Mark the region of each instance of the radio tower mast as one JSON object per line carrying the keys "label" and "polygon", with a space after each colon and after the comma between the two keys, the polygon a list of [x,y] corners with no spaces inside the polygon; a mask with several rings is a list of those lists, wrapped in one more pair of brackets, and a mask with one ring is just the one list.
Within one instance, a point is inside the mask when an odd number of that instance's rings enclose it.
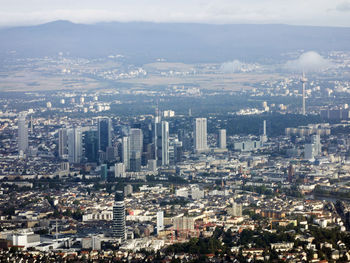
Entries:
{"label": "radio tower mast", "polygon": [[305,98],[305,85],[307,81],[307,78],[305,76],[304,71],[302,77],[300,80],[302,84],[302,115],[306,115],[306,111]]}

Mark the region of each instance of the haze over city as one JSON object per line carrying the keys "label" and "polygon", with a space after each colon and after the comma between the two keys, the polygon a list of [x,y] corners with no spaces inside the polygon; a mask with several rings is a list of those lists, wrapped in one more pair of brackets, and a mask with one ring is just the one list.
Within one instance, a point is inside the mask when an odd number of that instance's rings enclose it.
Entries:
{"label": "haze over city", "polygon": [[139,0],[123,1],[70,1],[16,0],[10,2],[1,1],[0,20],[0,262],[323,262],[350,262],[350,11],[350,0],[295,1],[258,0],[216,1],[196,0],[182,1]]}

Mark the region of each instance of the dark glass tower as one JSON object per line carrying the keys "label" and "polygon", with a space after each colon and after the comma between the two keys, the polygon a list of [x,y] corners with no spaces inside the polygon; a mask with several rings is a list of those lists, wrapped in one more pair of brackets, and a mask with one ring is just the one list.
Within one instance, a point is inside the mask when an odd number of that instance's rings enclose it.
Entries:
{"label": "dark glass tower", "polygon": [[97,131],[87,131],[83,133],[83,139],[84,149],[85,155],[87,162],[98,162],[98,135]]}
{"label": "dark glass tower", "polygon": [[112,134],[112,130],[111,119],[107,118],[102,118],[98,119],[98,149],[101,151],[106,152],[108,146],[109,148],[112,144],[111,136]]}

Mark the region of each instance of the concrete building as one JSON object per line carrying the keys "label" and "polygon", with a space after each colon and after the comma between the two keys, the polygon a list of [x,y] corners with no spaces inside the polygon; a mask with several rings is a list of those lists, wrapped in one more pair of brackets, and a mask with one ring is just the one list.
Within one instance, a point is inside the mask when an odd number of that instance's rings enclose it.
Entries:
{"label": "concrete building", "polygon": [[28,125],[26,119],[26,114],[22,112],[22,113],[19,114],[18,121],[18,152],[23,154],[27,152],[28,148]]}
{"label": "concrete building", "polygon": [[60,158],[67,158],[68,154],[68,142],[67,129],[63,128],[60,128],[58,132],[59,137],[58,146],[58,153]]}
{"label": "concrete building", "polygon": [[158,211],[157,214],[157,233],[158,233],[163,230],[164,230],[164,212],[162,211]]}
{"label": "concrete building", "polygon": [[132,194],[133,192],[133,188],[131,184],[129,184],[125,186],[124,189],[124,196],[126,197]]}
{"label": "concrete building", "polygon": [[221,149],[225,149],[227,148],[226,143],[226,129],[220,129],[218,135],[218,147]]}
{"label": "concrete building", "polygon": [[115,170],[114,169],[115,173],[115,177],[118,178],[125,177],[125,167],[124,163],[116,163],[114,168]]}
{"label": "concrete building", "polygon": [[237,216],[242,216],[242,204],[239,204],[235,202],[233,202],[232,207],[228,208],[228,210],[227,211],[230,216],[239,217]]}
{"label": "concrete building", "polygon": [[207,141],[207,119],[205,118],[196,118],[194,122],[194,147],[196,152],[206,151],[208,150]]}
{"label": "concrete building", "polygon": [[260,140],[245,140],[243,141],[242,141],[234,143],[234,148],[235,150],[244,151],[253,151],[258,149],[261,148],[262,145]]}

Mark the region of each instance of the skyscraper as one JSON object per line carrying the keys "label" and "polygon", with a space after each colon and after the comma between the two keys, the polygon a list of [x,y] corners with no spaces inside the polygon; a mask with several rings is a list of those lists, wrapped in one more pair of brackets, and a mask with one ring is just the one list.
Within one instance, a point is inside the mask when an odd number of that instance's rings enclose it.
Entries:
{"label": "skyscraper", "polygon": [[129,170],[130,168],[130,141],[129,137],[126,136],[122,138],[122,162],[124,163],[125,169],[125,170]]}
{"label": "skyscraper", "polygon": [[306,101],[305,94],[305,85],[307,81],[307,78],[306,78],[304,73],[303,72],[302,78],[300,80],[302,84],[302,115],[306,115],[306,106],[305,99]]}
{"label": "skyscraper", "polygon": [[83,139],[84,151],[85,157],[87,162],[98,162],[98,134],[96,130],[92,130],[88,131],[85,131],[83,134]]}
{"label": "skyscraper", "polygon": [[136,128],[132,128],[131,130],[130,128],[130,151],[133,152],[138,152],[142,153],[143,147],[143,134],[141,129]]}
{"label": "skyscraper", "polygon": [[24,113],[20,113],[18,119],[18,152],[20,152],[25,153],[28,149],[28,126],[26,120],[26,114]]}
{"label": "skyscraper", "polygon": [[158,211],[157,214],[157,233],[158,233],[163,230],[164,230],[164,212],[162,211]]}
{"label": "skyscraper", "polygon": [[143,149],[143,134],[141,129],[136,128],[132,128],[130,131],[130,138],[129,136],[130,142],[130,170],[136,172],[140,171],[141,167],[141,157]]}
{"label": "skyscraper", "polygon": [[221,149],[226,149],[226,129],[221,129],[219,130],[218,143],[218,147]]}
{"label": "skyscraper", "polygon": [[107,164],[102,164],[100,167],[101,171],[100,169],[100,176],[102,181],[105,181],[107,178],[108,173],[108,169]]}
{"label": "skyscraper", "polygon": [[78,128],[67,129],[68,143],[68,161],[71,163],[77,163],[81,162],[82,156],[82,141],[81,130],[82,129]]}
{"label": "skyscraper", "polygon": [[115,178],[125,177],[125,167],[123,163],[116,163],[115,166]]}
{"label": "skyscraper", "polygon": [[98,121],[98,149],[101,151],[106,152],[107,147],[110,147],[112,144],[112,137],[111,139],[112,133],[112,128],[111,119],[109,118],[99,118]]}
{"label": "skyscraper", "polygon": [[195,151],[199,152],[201,151],[205,151],[208,149],[207,142],[207,119],[205,118],[196,118],[194,124],[194,145]]}
{"label": "skyscraper", "polygon": [[166,121],[162,121],[159,123],[155,123],[155,134],[156,132],[155,141],[155,151],[157,163],[158,166],[164,166],[169,165],[169,123]]}
{"label": "skyscraper", "polygon": [[113,209],[113,225],[112,223],[113,229],[113,236],[118,239],[120,239],[121,243],[123,243],[126,239],[125,235],[126,231],[125,222],[125,212],[124,195],[122,191],[117,191],[115,195],[115,199]]}
{"label": "skyscraper", "polygon": [[66,157],[68,153],[68,147],[67,149],[68,144],[67,129],[63,128],[60,128],[58,132],[59,137],[58,144],[58,153],[60,158],[66,158]]}

